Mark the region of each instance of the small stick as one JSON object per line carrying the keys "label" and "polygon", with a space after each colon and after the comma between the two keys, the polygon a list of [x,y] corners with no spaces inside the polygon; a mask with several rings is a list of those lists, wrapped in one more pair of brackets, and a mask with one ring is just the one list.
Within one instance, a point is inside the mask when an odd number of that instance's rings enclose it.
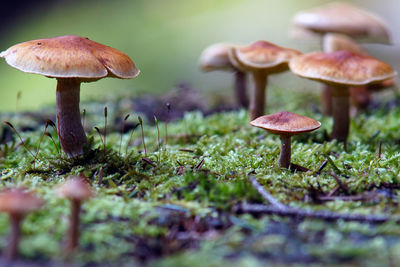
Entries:
{"label": "small stick", "polygon": [[347,188],[336,174],[332,171],[331,171],[330,175],[335,179],[338,185],[343,191],[346,195],[349,195],[349,192]]}
{"label": "small stick", "polygon": [[104,147],[103,152],[105,156],[106,153],[106,143],[107,127],[107,117],[108,113],[107,111],[107,107],[104,107],[104,115],[105,121],[104,136],[104,144],[103,142]]}
{"label": "small stick", "polygon": [[321,174],[322,171],[326,166],[328,162],[328,160],[325,160],[318,169],[316,173],[317,175]]}
{"label": "small stick", "polygon": [[263,198],[267,201],[275,208],[279,210],[285,210],[289,207],[287,207],[276,199],[268,192],[266,190],[263,186],[259,184],[257,180],[254,176],[250,176],[250,178],[249,179],[252,185]]}
{"label": "small stick", "polygon": [[325,220],[330,221],[342,220],[347,221],[355,221],[363,223],[383,223],[392,220],[396,221],[396,223],[400,223],[400,217],[398,216],[377,215],[353,214],[336,213],[328,210],[319,210],[319,211],[299,209],[297,208],[289,208],[281,209],[272,205],[254,204],[243,203],[236,205],[233,209],[234,211],[240,213],[263,214],[279,215],[280,216],[302,218],[312,218]]}
{"label": "small stick", "polygon": [[101,186],[103,178],[103,167],[101,166],[99,170],[98,177],[98,185]]}
{"label": "small stick", "polygon": [[121,153],[122,139],[124,133],[126,122],[130,115],[131,114],[128,114],[124,117],[122,125],[121,134],[119,149],[119,157]]}
{"label": "small stick", "polygon": [[194,169],[196,170],[200,170],[202,167],[204,163],[204,159],[202,159],[195,167]]}
{"label": "small stick", "polygon": [[141,127],[142,139],[144,150],[146,158],[147,157],[147,153],[144,137],[143,122],[141,117],[139,115],[138,117],[139,123]]}
{"label": "small stick", "polygon": [[168,124],[170,116],[170,113],[171,107],[170,103],[166,103],[167,109],[167,116],[165,124],[165,151],[167,146],[168,140]]}
{"label": "small stick", "polygon": [[149,159],[145,157],[142,157],[142,160],[146,163],[152,166],[153,167],[157,167],[157,165],[156,165]]}
{"label": "small stick", "polygon": [[379,159],[382,158],[382,140],[380,140],[379,143],[378,153],[378,157]]}
{"label": "small stick", "polygon": [[158,145],[158,157],[160,163],[161,161],[161,149],[160,136],[160,132],[158,124],[158,120],[154,114],[154,121],[157,129]]}

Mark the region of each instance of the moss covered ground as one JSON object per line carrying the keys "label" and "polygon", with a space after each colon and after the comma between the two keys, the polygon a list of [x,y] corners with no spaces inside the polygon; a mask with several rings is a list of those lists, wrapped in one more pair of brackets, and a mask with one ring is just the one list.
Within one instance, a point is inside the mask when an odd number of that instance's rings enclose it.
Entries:
{"label": "moss covered ground", "polygon": [[[204,117],[200,112],[187,112],[183,118],[168,123],[168,141],[164,122],[142,118],[146,151],[144,150],[140,125],[133,131],[138,114],[132,113],[126,121],[125,133],[121,134],[121,124],[114,123],[130,112],[121,108],[120,102],[104,103],[82,103],[87,112],[85,122],[90,142],[90,150],[83,158],[69,159],[60,153],[56,133],[51,126],[46,129],[56,142],[47,136],[43,137],[45,116],[22,113],[0,115],[2,120],[12,123],[24,141],[24,145],[7,125],[3,125],[3,141],[0,154],[0,182],[2,188],[20,186],[30,189],[46,202],[42,209],[26,217],[23,223],[23,239],[20,245],[20,258],[23,262],[54,264],[67,260],[71,265],[150,266],[264,266],[268,264],[394,266],[400,259],[400,228],[394,219],[378,224],[365,221],[323,220],[319,219],[237,212],[235,207],[243,203],[268,204],[248,181],[250,176],[255,177],[261,185],[279,201],[294,208],[314,211],[323,210],[347,214],[376,214],[394,217],[400,213],[398,203],[400,183],[399,170],[400,131],[398,125],[400,114],[393,92],[376,100],[376,107],[353,117],[346,152],[343,144],[325,140],[332,121],[318,112],[318,95],[273,89],[268,108],[270,112],[286,110],[309,116],[322,122],[322,127],[314,133],[292,137],[292,162],[309,169],[308,173],[278,168],[279,138],[249,125],[247,112],[242,110],[219,113]],[[72,175],[85,176],[91,183],[97,195],[83,205],[82,230],[79,250],[72,258],[66,259],[62,251],[67,228],[69,209],[68,201],[57,197],[54,191],[57,185]],[[9,228],[7,215],[0,214],[0,248],[6,247]],[[104,139],[93,127],[103,132],[104,124],[103,107],[108,106],[108,133],[104,150]],[[41,140],[41,144],[35,162],[27,149],[35,154]],[[50,115],[55,110],[50,107],[43,112]]]}

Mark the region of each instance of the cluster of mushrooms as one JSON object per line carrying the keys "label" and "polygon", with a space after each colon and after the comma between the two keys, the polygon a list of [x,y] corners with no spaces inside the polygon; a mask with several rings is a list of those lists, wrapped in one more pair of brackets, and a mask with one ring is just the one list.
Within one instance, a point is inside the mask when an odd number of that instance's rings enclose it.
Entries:
{"label": "cluster of mushrooms", "polygon": [[[235,75],[235,94],[239,105],[249,108],[250,124],[280,136],[282,145],[279,161],[280,166],[286,168],[290,166],[291,136],[316,130],[322,125],[317,120],[286,111],[264,116],[266,97],[266,88],[269,75],[289,70],[301,77],[321,82],[324,85],[322,99],[325,114],[333,116],[333,128],[330,138],[345,142],[349,133],[349,115],[350,97],[355,105],[364,106],[369,102],[371,90],[379,90],[393,85],[396,72],[387,64],[367,54],[354,39],[375,40],[390,43],[390,36],[384,23],[373,14],[344,3],[331,3],[296,15],[293,20],[296,30],[296,35],[302,38],[311,34],[322,35],[323,51],[304,54],[296,50],[282,47],[266,41],[258,41],[248,46],[228,44],[220,44],[212,45],[203,52],[200,62],[204,71],[219,70],[233,71]],[[57,79],[56,104],[57,132],[62,149],[70,157],[82,156],[87,140],[81,121],[81,114],[79,109],[80,87],[81,82],[92,82],[107,77],[126,79],[137,77],[140,72],[130,58],[125,54],[115,49],[75,35],[35,40],[14,45],[0,54],[9,65],[24,72],[38,74]],[[0,211],[8,213],[12,222],[10,243],[6,251],[7,258],[14,258],[17,252],[21,221],[26,214],[41,207],[44,202],[23,189],[9,189],[0,193]],[[77,247],[78,237],[79,213],[82,201],[93,195],[89,185],[80,178],[74,178],[69,180],[58,189],[59,194],[71,200],[72,210],[66,251],[72,251]],[[252,76],[252,89],[249,101],[246,94],[247,74]]]}
{"label": "cluster of mushrooms", "polygon": [[[21,227],[21,223],[24,217],[31,212],[38,210],[43,206],[44,201],[36,196],[34,193],[30,192],[23,188],[11,188],[5,190],[0,193],[0,212],[8,213],[11,224],[11,233],[9,243],[4,251],[4,255],[6,258],[11,260],[16,258],[18,253],[18,248],[20,237]],[[56,188],[56,195],[69,199],[71,203],[71,210],[69,222],[69,228],[63,251],[64,251],[67,256],[74,252],[78,245],[79,235],[79,219],[82,202],[92,197],[93,193],[91,187],[84,178],[75,176],[68,179],[68,180]]]}
{"label": "cluster of mushrooms", "polygon": [[[380,90],[394,85],[394,77],[398,74],[391,66],[369,55],[356,40],[373,41],[390,43],[390,35],[387,28],[381,19],[370,13],[347,3],[331,3],[296,14],[293,19],[295,38],[305,38],[311,35],[322,36],[322,52],[315,52],[304,54],[296,50],[279,46],[266,41],[258,41],[248,46],[220,43],[212,45],[205,49],[200,58],[200,66],[204,71],[219,70],[232,70],[235,74],[235,93],[237,100],[241,95],[246,95],[245,74],[250,74],[252,78],[252,85],[248,107],[251,125],[263,129],[280,136],[282,142],[279,163],[281,167],[288,168],[290,164],[290,136],[318,129],[321,125],[318,121],[286,111],[268,115],[264,115],[266,99],[266,92],[267,80],[269,75],[289,70],[300,77],[321,82],[323,86],[322,101],[324,114],[333,116],[333,127],[330,138],[342,142],[346,142],[348,137],[350,124],[350,101],[357,107],[364,107],[368,105],[371,98],[370,91]],[[247,108],[247,101],[241,100],[238,104]]]}

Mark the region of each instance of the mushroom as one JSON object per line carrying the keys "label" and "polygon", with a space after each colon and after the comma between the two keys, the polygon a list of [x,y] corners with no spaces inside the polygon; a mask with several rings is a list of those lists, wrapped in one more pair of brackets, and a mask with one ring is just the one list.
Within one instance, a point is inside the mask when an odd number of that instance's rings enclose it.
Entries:
{"label": "mushroom", "polygon": [[71,177],[56,189],[59,196],[64,197],[69,199],[71,203],[71,212],[70,216],[68,236],[66,245],[66,249],[68,253],[72,252],[76,249],[78,245],[79,235],[79,223],[80,221],[79,216],[81,208],[82,202],[93,196],[93,193],[90,186],[88,184],[83,178],[79,177]]}
{"label": "mushroom", "polygon": [[21,223],[24,217],[29,213],[34,211],[38,209],[43,205],[43,201],[31,193],[22,188],[14,188],[12,189],[6,189],[0,193],[0,211],[8,214],[11,222],[11,234],[9,243],[5,251],[5,256],[9,259],[15,259],[17,255],[18,251],[18,247],[20,238]]}
{"label": "mushroom", "polygon": [[331,138],[346,142],[349,131],[349,92],[348,87],[353,86],[366,86],[370,84],[378,83],[396,77],[396,72],[388,64],[369,56],[357,54],[348,51],[343,50],[330,53],[319,52],[315,52],[299,56],[290,61],[289,66],[292,72],[301,77],[322,82],[331,86],[332,90],[333,128]]}
{"label": "mushroom", "polygon": [[250,122],[251,126],[258,127],[264,129],[273,134],[280,136],[281,142],[281,149],[279,159],[279,166],[285,168],[289,168],[291,159],[291,137],[302,133],[314,131],[320,127],[321,123],[311,118],[286,111],[282,111],[273,114],[267,115],[262,116]]}
{"label": "mushroom", "polygon": [[299,12],[293,17],[292,24],[298,28],[320,34],[331,33],[339,33],[360,39],[365,39],[370,42],[375,42],[390,43],[390,33],[387,25],[381,18],[372,13],[357,7],[351,4],[342,2],[333,2]]}
{"label": "mushroom", "polygon": [[207,72],[216,70],[229,71],[233,71],[235,78],[235,84],[234,89],[236,101],[240,106],[247,108],[248,106],[248,99],[246,93],[246,73],[238,69],[232,65],[229,59],[228,52],[230,48],[235,45],[222,43],[218,43],[210,46],[205,49],[202,53],[200,57],[200,66],[203,71]]}
{"label": "mushroom", "polygon": [[232,47],[229,51],[229,56],[231,63],[239,69],[243,71],[251,73],[253,80],[253,90],[250,96],[249,113],[251,121],[264,114],[265,101],[266,95],[266,90],[268,75],[282,72],[288,70],[288,62],[293,58],[301,54],[299,51],[287,48],[281,47],[266,41],[258,41],[248,46],[242,47]]}
{"label": "mushroom", "polygon": [[92,82],[107,77],[126,79],[134,78],[138,76],[140,72],[136,67],[132,60],[125,54],[113,48],[97,43],[86,38],[73,35],[52,38],[35,40],[29,41],[15,45],[0,54],[6,61],[11,66],[24,72],[38,74],[57,79],[56,99],[57,125],[58,136],[63,149],[68,156],[73,157],[83,154],[83,146],[87,141],[85,133],[82,126],[79,108],[80,90],[80,84],[83,82]]}
{"label": "mushroom", "polygon": [[[348,36],[354,39],[363,39],[363,41],[374,42],[390,43],[390,33],[387,25],[382,19],[371,13],[348,3],[338,2],[334,2],[297,13],[292,19],[292,23],[297,33],[300,29],[304,32],[310,31],[317,34],[324,35],[322,48],[323,52],[331,52],[341,50],[338,46],[346,46],[345,50],[349,50],[360,53],[363,49],[354,42],[350,46],[349,41],[337,35],[326,36],[326,34],[335,33]],[[332,115],[332,90],[328,85],[324,85],[321,95],[323,110],[326,115]],[[306,36],[305,34],[297,34],[301,37]],[[359,99],[366,99],[364,96]],[[332,44],[334,41],[335,45]]]}

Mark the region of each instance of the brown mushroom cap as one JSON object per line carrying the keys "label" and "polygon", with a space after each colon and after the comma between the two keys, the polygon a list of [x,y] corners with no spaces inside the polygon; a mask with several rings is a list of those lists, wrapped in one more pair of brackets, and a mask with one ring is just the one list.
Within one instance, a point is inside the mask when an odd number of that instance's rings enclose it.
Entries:
{"label": "brown mushroom cap", "polygon": [[269,73],[275,73],[287,70],[288,68],[288,63],[292,58],[302,54],[299,51],[292,49],[281,47],[266,41],[258,41],[248,46],[242,47],[234,47],[229,50],[229,56],[232,63],[235,66],[239,69],[244,71],[265,70]]}
{"label": "brown mushroom cap", "polygon": [[330,53],[319,52],[315,52],[299,56],[290,61],[289,66],[292,72],[302,77],[323,82],[327,84],[349,86],[361,86],[374,83],[378,83],[385,80],[390,79],[396,76],[396,71],[389,65],[381,61],[369,56],[357,54],[344,50]]}
{"label": "brown mushroom cap", "polygon": [[37,197],[33,194],[21,188],[17,188],[13,189],[6,189],[0,193],[0,211],[8,213],[12,215],[20,215],[22,216],[38,209],[43,205],[43,201]]}
{"label": "brown mushroom cap", "polygon": [[302,133],[314,131],[320,127],[321,123],[311,118],[286,111],[282,111],[273,114],[262,116],[250,122],[251,125],[257,127],[264,129],[273,134],[280,135],[296,135]]}
{"label": "brown mushroom cap", "polygon": [[234,67],[229,60],[228,51],[235,45],[223,43],[217,43],[205,48],[200,57],[200,66],[202,70],[207,72],[215,70],[226,70],[233,69]]}
{"label": "brown mushroom cap", "polygon": [[373,14],[364,10],[358,8],[348,3],[338,2],[334,2],[297,13],[293,19],[293,23],[298,26],[320,33],[334,32],[362,38],[375,39],[384,42],[390,42],[390,34],[387,25],[380,18]]}
{"label": "brown mushroom cap", "polygon": [[328,53],[342,50],[346,50],[351,52],[360,54],[364,55],[368,55],[368,54],[365,49],[351,38],[345,35],[337,33],[329,33],[325,35],[324,35],[322,43],[323,49],[322,48],[323,51]]}
{"label": "brown mushroom cap", "polygon": [[85,38],[73,35],[51,38],[34,40],[21,43],[13,46],[0,54],[0,57],[5,58],[7,63],[13,67],[27,73],[33,73],[56,78],[80,78],[86,81],[96,80],[105,77],[114,77],[126,79],[135,78],[140,72],[136,67],[134,63],[127,55],[116,49],[98,43]]}
{"label": "brown mushroom cap", "polygon": [[93,192],[91,188],[88,184],[89,183],[85,182],[83,178],[79,177],[71,177],[57,188],[57,192],[59,196],[68,198],[74,200],[83,201],[93,196]]}

